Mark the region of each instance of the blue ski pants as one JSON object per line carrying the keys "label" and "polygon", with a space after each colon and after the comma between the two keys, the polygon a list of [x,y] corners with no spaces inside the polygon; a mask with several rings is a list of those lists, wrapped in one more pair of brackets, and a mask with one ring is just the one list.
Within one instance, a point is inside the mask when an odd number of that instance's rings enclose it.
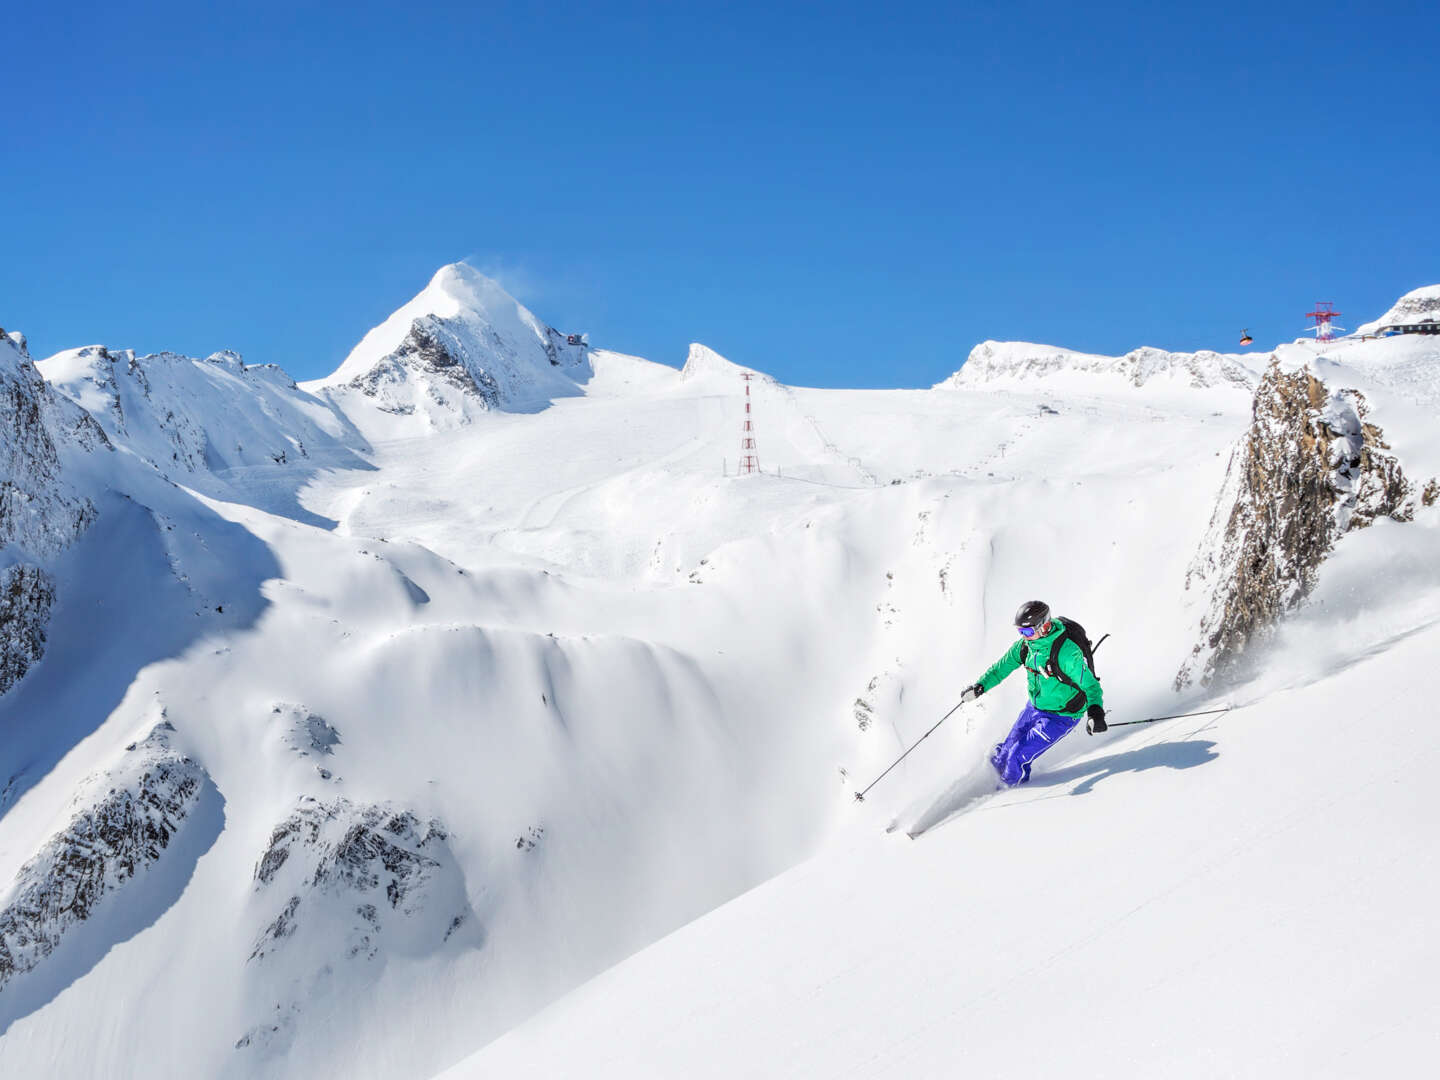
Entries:
{"label": "blue ski pants", "polygon": [[1027,703],[1005,740],[994,748],[989,759],[1005,785],[1012,786],[1029,781],[1033,762],[1079,723],[1079,719],[1037,709],[1032,703]]}

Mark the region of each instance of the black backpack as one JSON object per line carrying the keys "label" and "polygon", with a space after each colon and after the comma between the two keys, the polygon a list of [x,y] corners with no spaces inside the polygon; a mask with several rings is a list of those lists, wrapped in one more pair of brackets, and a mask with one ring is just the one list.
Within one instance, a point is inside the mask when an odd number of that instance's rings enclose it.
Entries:
{"label": "black backpack", "polygon": [[[1068,617],[1055,616],[1053,620],[1061,626],[1061,633],[1050,650],[1050,657],[1045,669],[1045,674],[1075,689],[1079,698],[1079,705],[1073,699],[1066,708],[1077,708],[1084,703],[1084,696],[1077,684],[1060,670],[1057,660],[1061,648],[1067,639],[1075,642],[1082,652],[1086,665],[1092,673],[1096,672],[1093,656],[1094,648],[1088,635],[1082,625],[1075,620]],[[1022,646],[1020,657],[1022,665],[1028,656],[1028,643]]]}

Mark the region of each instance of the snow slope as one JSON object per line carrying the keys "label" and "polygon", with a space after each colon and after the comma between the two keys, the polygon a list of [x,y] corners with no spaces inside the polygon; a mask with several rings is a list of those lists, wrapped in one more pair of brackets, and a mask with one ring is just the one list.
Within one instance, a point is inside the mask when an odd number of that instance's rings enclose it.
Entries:
{"label": "snow slope", "polygon": [[[1308,604],[1266,651],[1259,677],[1212,700],[1177,701],[1166,713],[1233,705],[1228,712],[1073,737],[1050,754],[1030,787],[997,793],[984,767],[972,768],[985,738],[921,748],[956,780],[917,779],[909,761],[847,817],[822,853],[634,956],[447,1073],[446,1080],[499,1076],[1029,1076],[1049,1069],[1079,1076],[1301,1076],[1416,1075],[1440,1048],[1440,994],[1429,974],[1440,956],[1426,899],[1440,889],[1440,867],[1428,838],[1440,801],[1424,778],[1440,765],[1440,729],[1414,682],[1440,645],[1440,505],[1427,507],[1409,525],[1386,521],[1342,541]],[[1397,452],[1420,477],[1437,467],[1433,411],[1440,385],[1440,357],[1432,344],[1390,341],[1280,350],[1284,364],[1314,366],[1334,385],[1363,387]],[[1148,574],[1103,576],[1123,600],[1091,625],[1122,630],[1098,658],[1114,720],[1153,714],[1162,701],[1143,697],[1145,662],[1131,626],[1138,608],[1178,610]],[[950,725],[995,732],[1014,713],[1016,686],[957,713]],[[891,819],[933,826],[914,843],[882,829]],[[992,623],[992,652],[1005,645],[1003,617]]]}
{"label": "snow slope", "polygon": [[[794,937],[794,993],[730,1031],[732,1066],[763,1075],[794,1001],[826,1001],[803,972],[827,970],[786,920],[804,906],[817,936],[830,925],[838,970],[863,968],[902,923],[875,912],[907,902],[884,876],[929,886],[926,926],[946,937],[955,857],[895,865],[897,847],[938,851],[996,818],[1031,821],[1030,809],[962,816],[915,844],[878,834],[889,818],[942,819],[983,793],[968,767],[1009,728],[1020,689],[1010,684],[943,727],[856,812],[848,796],[929,727],[1008,641],[1010,612],[1034,594],[1113,637],[1099,659],[1117,719],[1178,709],[1169,681],[1197,632],[1183,584],[1252,400],[1245,378],[1131,377],[1073,367],[921,391],[816,391],[752,379],[751,400],[763,475],[736,477],[745,370],[698,345],[683,371],[587,346],[583,364],[554,364],[521,314],[500,328],[536,381],[497,405],[444,382],[444,365],[395,357],[418,319],[437,318],[457,342],[505,302],[446,271],[359,353],[422,396],[368,395],[351,374],[290,390],[220,379],[226,393],[188,396],[183,413],[197,444],[225,444],[240,423],[284,433],[308,416],[335,454],[294,477],[272,460],[167,468],[139,427],[112,428],[119,452],[82,465],[74,481],[96,496],[100,519],[59,564],[49,653],[0,703],[0,883],[0,946],[7,912],[54,938],[46,955],[0,990],[0,1066],[7,1074],[424,1077],[444,1072],[583,982],[766,880],[775,880],[601,979],[613,986],[649,963],[679,941],[729,954],[748,979],[759,977],[724,920],[766,926],[765,897],[781,898],[766,949],[787,965],[778,937]],[[1341,543],[1311,607],[1248,710],[1282,709],[1320,656],[1355,679],[1402,647],[1390,638],[1434,619],[1432,509],[1407,526],[1382,524]],[[91,847],[103,889],[84,924],[25,919],[69,829],[115,812],[104,793],[146,790],[132,765],[158,729],[163,757],[198,779],[164,844],[135,874],[116,871],[127,843]],[[1273,744],[1236,738],[1202,755],[1069,776],[1087,798],[1033,802],[1042,816],[1076,804],[1137,842],[1191,804],[1165,803],[1213,776],[1254,776]],[[1373,342],[1304,361],[1363,379],[1399,455],[1428,471],[1435,448],[1422,421],[1436,388],[1416,343]],[[532,1055],[558,1075],[587,1070],[536,1048],[537,1020],[466,1067],[498,1076]],[[1059,892],[1097,834],[1059,827],[1067,864],[1025,863],[1025,887]],[[832,923],[812,870],[852,880],[858,922]],[[644,975],[615,999],[620,1034],[658,987]],[[83,404],[100,384],[72,357],[52,373]],[[998,911],[1013,894],[967,875],[967,904]],[[976,842],[991,859],[1032,835],[1001,830]],[[677,1043],[662,1075],[704,1068]],[[929,973],[943,951],[915,939],[916,971]],[[586,1031],[585,992],[559,1014]],[[178,379],[214,378],[205,361],[184,361]],[[1158,732],[1110,739],[1123,755]],[[1258,732],[1236,712],[1216,731]],[[1040,787],[983,804],[1032,803]],[[871,1023],[836,1006],[836,1023]],[[1043,942],[1065,944],[1063,920]]]}
{"label": "snow slope", "polygon": [[[1436,718],[1413,710],[1410,671],[1440,650],[1440,626],[1408,629],[1381,654],[1212,718],[1196,718],[1082,742],[1026,789],[996,795],[915,841],[880,834],[873,811],[817,857],[661,941],[443,1075],[448,1080],[501,1076],[873,1077],[1030,1076],[1050,1072],[1079,1077],[1342,1077],[1420,1074],[1440,1049],[1440,993],[1430,975],[1440,958],[1430,907],[1440,872],[1429,834],[1440,806],[1425,778],[1440,766]],[[1356,755],[1357,743],[1387,750]]]}

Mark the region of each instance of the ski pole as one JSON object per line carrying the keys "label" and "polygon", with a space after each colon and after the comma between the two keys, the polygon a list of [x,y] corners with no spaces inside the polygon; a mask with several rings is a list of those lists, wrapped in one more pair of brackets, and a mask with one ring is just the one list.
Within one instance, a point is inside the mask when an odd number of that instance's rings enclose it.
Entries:
{"label": "ski pole", "polygon": [[1150,723],[1163,720],[1216,714],[1230,711],[1233,706],[1220,709],[1194,712],[1129,721],[1107,724],[1108,728]]}
{"label": "ski pole", "polygon": [[866,793],[872,788],[922,742],[936,729],[965,702],[961,701],[948,712],[882,773],[864,789],[855,795],[855,801],[862,802]]}

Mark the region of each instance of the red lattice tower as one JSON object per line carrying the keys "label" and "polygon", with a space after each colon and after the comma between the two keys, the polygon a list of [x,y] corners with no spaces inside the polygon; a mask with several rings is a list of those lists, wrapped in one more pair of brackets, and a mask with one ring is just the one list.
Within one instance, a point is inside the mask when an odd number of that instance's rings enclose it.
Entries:
{"label": "red lattice tower", "polygon": [[741,376],[745,384],[745,399],[744,406],[745,412],[742,432],[741,455],[739,471],[742,475],[761,471],[756,450],[752,413],[750,390],[750,383],[754,376],[754,372],[743,372]]}
{"label": "red lattice tower", "polygon": [[[1332,321],[1340,317],[1342,313],[1334,311],[1334,302],[1316,302],[1316,309],[1305,316],[1315,320],[1316,324],[1314,328],[1317,341],[1329,341],[1333,339]],[[1344,330],[1343,326],[1338,328]]]}

